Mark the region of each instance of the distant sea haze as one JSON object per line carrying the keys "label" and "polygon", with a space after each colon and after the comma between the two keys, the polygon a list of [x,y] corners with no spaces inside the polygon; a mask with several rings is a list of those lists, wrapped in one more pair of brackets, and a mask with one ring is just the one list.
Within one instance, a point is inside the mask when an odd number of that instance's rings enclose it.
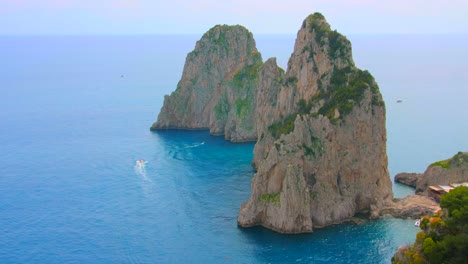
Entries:
{"label": "distant sea haze", "polygon": [[[398,246],[413,243],[417,231],[412,220],[383,219],[359,225],[343,224],[316,230],[312,234],[288,236],[278,234],[263,228],[242,229],[237,227],[236,219],[240,204],[249,197],[253,170],[251,166],[253,144],[232,144],[219,137],[210,136],[207,131],[174,131],[150,132],[149,128],[156,119],[164,97],[175,89],[181,76],[186,54],[192,50],[199,36],[136,36],[130,37],[66,36],[36,36],[0,37],[0,147],[0,263],[303,263],[388,263]],[[389,168],[392,177],[399,172],[422,172],[429,163],[451,157],[458,151],[467,151],[468,83],[468,36],[446,35],[361,35],[348,37],[352,42],[355,63],[361,68],[369,70],[378,82],[386,103]],[[276,55],[280,67],[285,67],[294,45],[295,35],[253,35],[264,60]],[[412,189],[394,184],[395,197],[401,197],[411,193]],[[139,158],[147,161],[143,169],[134,166]]]}

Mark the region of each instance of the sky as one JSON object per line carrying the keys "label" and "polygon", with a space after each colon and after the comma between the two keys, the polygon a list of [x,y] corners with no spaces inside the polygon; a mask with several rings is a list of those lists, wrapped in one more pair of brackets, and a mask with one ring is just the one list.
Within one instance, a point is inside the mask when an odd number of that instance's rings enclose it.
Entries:
{"label": "sky", "polygon": [[262,0],[236,0],[232,1],[222,0],[137,0],[0,0],[0,35],[89,35],[186,34],[200,34],[217,24],[243,25],[255,34],[295,34],[306,17],[311,13],[320,12],[326,17],[332,28],[346,34],[468,34],[468,0]]}

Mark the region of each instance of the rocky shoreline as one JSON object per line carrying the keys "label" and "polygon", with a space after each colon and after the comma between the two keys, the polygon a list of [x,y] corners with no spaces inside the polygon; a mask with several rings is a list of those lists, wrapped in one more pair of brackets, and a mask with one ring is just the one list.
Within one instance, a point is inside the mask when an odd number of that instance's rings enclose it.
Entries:
{"label": "rocky shoreline", "polygon": [[428,197],[420,195],[411,195],[400,199],[394,199],[393,202],[382,208],[379,212],[380,216],[390,215],[396,218],[404,218],[418,219],[425,215],[431,215],[435,212],[441,208],[438,203],[432,199]]}
{"label": "rocky shoreline", "polygon": [[416,195],[408,196],[402,199],[394,199],[394,204],[381,210],[381,215],[385,214],[389,214],[395,217],[404,218],[418,218],[425,215],[432,215],[433,212],[440,209],[438,204],[431,195],[427,187],[432,186],[444,185],[447,186],[454,183],[468,182],[468,152],[459,152],[452,157],[446,160],[438,161],[433,163],[428,166],[424,173],[399,173],[395,176],[394,181],[414,188]]}

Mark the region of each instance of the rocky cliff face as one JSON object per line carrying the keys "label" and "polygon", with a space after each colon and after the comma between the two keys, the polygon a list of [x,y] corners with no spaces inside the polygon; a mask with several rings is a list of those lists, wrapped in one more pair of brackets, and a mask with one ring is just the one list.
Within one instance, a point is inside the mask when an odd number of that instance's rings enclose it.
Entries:
{"label": "rocky cliff face", "polygon": [[395,176],[395,181],[416,188],[416,193],[423,194],[427,194],[427,187],[433,185],[448,185],[454,183],[468,182],[468,152],[459,152],[451,158],[433,163],[427,167],[426,171],[422,174],[414,173],[400,173]]}
{"label": "rocky cliff face", "polygon": [[226,139],[233,141],[255,141],[257,136],[255,114],[258,77],[258,72],[263,63],[260,54],[257,50],[252,34],[242,26],[216,26],[211,29],[198,41],[194,50],[187,55],[182,77],[178,84],[176,89],[170,96],[166,96],[157,121],[152,125],[151,130],[164,129],[209,129],[212,134],[219,135],[224,135]]}
{"label": "rocky cliff face", "polygon": [[306,19],[298,33],[294,50],[285,73],[278,69],[274,61],[270,60],[259,71],[259,91],[269,91],[257,94],[257,111],[258,141],[255,147],[254,163],[257,169],[251,184],[252,193],[250,199],[241,206],[237,223],[242,226],[261,225],[283,233],[293,233],[310,232],[315,228],[341,222],[360,212],[368,212],[377,217],[380,208],[392,200],[391,184],[387,169],[385,116],[385,107],[377,85],[370,74],[355,67],[352,59],[350,42],[342,35],[331,29],[322,14],[316,13]]}
{"label": "rocky cliff face", "polygon": [[353,62],[350,42],[344,36],[333,30],[321,14],[316,13],[305,19],[298,33],[293,53],[290,58],[286,72],[277,66],[275,59],[269,59],[263,64],[251,34],[245,28],[238,26],[216,26],[206,33],[187,57],[182,78],[175,92],[166,97],[157,121],[150,129],[210,129],[211,134],[222,135],[232,141],[258,140],[254,150],[254,164],[257,171],[252,181],[250,199],[241,206],[237,222],[241,226],[261,225],[283,233],[295,233],[310,232],[315,228],[345,221],[358,212],[366,212],[377,218],[380,209],[392,201],[391,183],[387,170],[385,108],[378,86],[369,72],[358,69]]}
{"label": "rocky cliff face", "polygon": [[428,167],[422,176],[418,180],[416,186],[416,193],[424,193],[427,191],[427,187],[433,185],[446,185],[454,183],[468,182],[468,152],[459,152],[451,158],[443,161],[436,162],[428,166]]}

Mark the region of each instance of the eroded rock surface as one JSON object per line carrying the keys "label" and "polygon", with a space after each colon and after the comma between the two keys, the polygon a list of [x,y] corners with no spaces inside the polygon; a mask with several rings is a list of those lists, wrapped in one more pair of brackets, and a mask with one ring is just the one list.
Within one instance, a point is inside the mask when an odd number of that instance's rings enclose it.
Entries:
{"label": "eroded rock surface", "polygon": [[257,137],[255,114],[258,77],[258,72],[263,64],[261,54],[257,51],[253,35],[248,30],[241,26],[224,26],[214,26],[198,41],[194,50],[187,55],[182,76],[175,91],[169,96],[165,97],[164,103],[157,120],[151,127],[152,130],[165,129],[209,129],[213,135],[224,135],[226,139],[236,142],[249,141],[255,141]]}
{"label": "eroded rock surface", "polygon": [[389,204],[385,207],[380,210],[380,215],[390,215],[394,217],[401,218],[410,218],[417,219],[425,215],[431,215],[438,210],[440,210],[439,204],[432,199],[428,197],[419,195],[411,195],[401,199],[397,199],[392,203]]}
{"label": "eroded rock surface", "polygon": [[238,224],[245,227],[259,225],[284,233],[297,233],[310,232],[314,229],[348,220],[357,213],[363,213],[378,217],[381,209],[392,203],[393,194],[387,168],[385,115],[385,106],[377,84],[369,72],[358,69],[353,62],[351,44],[347,38],[333,30],[320,12],[306,18],[298,32],[296,42],[286,72],[277,66],[275,59],[270,59],[263,63],[251,33],[241,26],[216,26],[206,33],[187,57],[182,78],[175,92],[166,97],[157,121],[151,129],[209,129],[211,133],[236,142],[257,140],[254,151],[254,164],[257,171],[252,180],[250,199],[242,204],[238,218]]}
{"label": "eroded rock surface", "polygon": [[257,96],[257,108],[266,110],[257,114],[258,130],[258,141],[255,147],[254,163],[257,170],[251,184],[252,193],[249,200],[242,204],[238,218],[239,225],[245,226],[261,225],[283,233],[294,233],[311,232],[313,229],[344,221],[360,212],[369,213],[375,216],[379,216],[379,209],[392,202],[391,183],[387,168],[385,116],[385,107],[377,85],[370,74],[355,67],[351,53],[351,44],[344,36],[332,30],[323,16],[317,13],[307,17],[298,33],[294,51],[289,61],[286,73],[274,70],[274,65],[270,65],[268,81],[276,80],[272,94]]}

